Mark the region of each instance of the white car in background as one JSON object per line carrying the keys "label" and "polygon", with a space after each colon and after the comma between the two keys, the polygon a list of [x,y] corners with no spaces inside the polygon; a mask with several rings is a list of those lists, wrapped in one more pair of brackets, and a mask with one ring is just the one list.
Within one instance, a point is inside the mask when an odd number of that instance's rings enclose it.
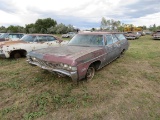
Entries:
{"label": "white car in background", "polygon": [[52,35],[46,34],[27,34],[20,39],[21,40],[15,41],[10,41],[0,42],[0,57],[5,58],[17,58],[24,57],[26,56],[28,52],[39,49],[46,48],[52,46],[57,46],[57,47],[68,43],[68,41],[64,41]]}
{"label": "white car in background", "polygon": [[72,38],[77,34],[74,32],[68,32],[67,34],[64,34],[63,33],[62,38]]}

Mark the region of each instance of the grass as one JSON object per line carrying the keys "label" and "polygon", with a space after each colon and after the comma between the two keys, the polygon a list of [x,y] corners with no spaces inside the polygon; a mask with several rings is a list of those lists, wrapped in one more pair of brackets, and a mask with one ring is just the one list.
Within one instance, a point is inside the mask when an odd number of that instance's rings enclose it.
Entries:
{"label": "grass", "polygon": [[103,119],[132,120],[136,119],[139,120],[160,120],[160,63],[160,46],[159,48],[160,40],[152,40],[150,36],[143,36],[137,40],[129,40],[130,45],[129,49],[122,58],[120,58],[98,71],[91,82],[81,81],[78,86],[73,85],[71,79],[67,77],[65,78],[60,78],[53,74],[40,68],[31,66],[26,62],[26,58],[22,58],[18,60],[8,59],[0,59],[0,119],[5,120],[11,119],[30,120],[35,119],[42,120],[46,119],[51,120],[66,120],[70,119],[77,120],[98,120]]}

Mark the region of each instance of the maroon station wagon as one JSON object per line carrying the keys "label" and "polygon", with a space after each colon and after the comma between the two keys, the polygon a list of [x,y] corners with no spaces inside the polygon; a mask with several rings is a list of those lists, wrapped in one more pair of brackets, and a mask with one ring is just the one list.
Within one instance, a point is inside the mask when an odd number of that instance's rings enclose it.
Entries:
{"label": "maroon station wagon", "polygon": [[51,47],[43,49],[36,50],[28,53],[27,58],[28,63],[38,66],[51,72],[53,72],[59,75],[60,76],[67,76],[71,77],[73,81],[77,83],[80,79],[87,78],[85,79],[90,80],[92,79],[94,75],[96,70],[98,70],[111,62],[122,55],[128,48],[129,44],[127,40],[124,36],[123,33],[99,32],[88,32],[86,33],[80,33],[75,36],[70,40],[68,44],[60,47]]}

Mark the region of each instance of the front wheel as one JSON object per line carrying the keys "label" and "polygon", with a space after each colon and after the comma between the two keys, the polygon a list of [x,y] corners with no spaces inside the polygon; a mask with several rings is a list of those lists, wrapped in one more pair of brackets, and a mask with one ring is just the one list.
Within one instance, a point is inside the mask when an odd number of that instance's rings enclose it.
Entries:
{"label": "front wheel", "polygon": [[93,78],[95,73],[95,69],[94,66],[90,66],[87,71],[86,75],[86,79],[87,81],[92,79]]}
{"label": "front wheel", "polygon": [[16,58],[21,58],[21,54],[19,52],[15,52],[13,55],[13,58],[18,59]]}

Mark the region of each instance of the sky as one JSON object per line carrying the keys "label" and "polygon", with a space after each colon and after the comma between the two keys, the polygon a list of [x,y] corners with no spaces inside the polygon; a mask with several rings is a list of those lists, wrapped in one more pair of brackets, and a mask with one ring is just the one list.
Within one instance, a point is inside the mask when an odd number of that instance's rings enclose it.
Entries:
{"label": "sky", "polygon": [[144,25],[148,27],[151,25],[156,24],[158,27],[160,24],[160,0],[0,0],[0,26],[4,26],[7,27],[10,25],[16,25],[25,26],[25,24],[28,24],[35,23],[36,20],[39,19],[51,18],[57,21],[57,23],[62,23],[66,25],[70,24],[77,28],[83,29],[94,28],[99,28],[101,23],[102,17],[106,18],[106,20],[108,20],[112,19],[117,21],[118,20],[125,24],[132,24],[136,26],[140,26]]}

